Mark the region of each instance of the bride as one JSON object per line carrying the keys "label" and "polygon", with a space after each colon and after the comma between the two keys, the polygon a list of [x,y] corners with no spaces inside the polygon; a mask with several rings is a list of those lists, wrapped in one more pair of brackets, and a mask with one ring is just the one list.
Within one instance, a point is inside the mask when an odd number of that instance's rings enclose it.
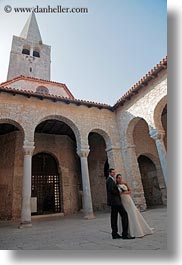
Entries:
{"label": "bride", "polygon": [[[121,174],[117,174],[116,179],[116,183],[120,192],[121,192],[121,197],[122,203],[124,207],[128,214],[129,224],[129,231],[130,236],[135,237],[142,237],[146,235],[154,233],[153,232],[153,228],[150,228],[149,226],[139,211],[136,207],[130,195],[131,191],[128,185],[128,184],[123,182]],[[121,219],[119,215],[118,226],[119,232],[122,233],[122,228]]]}

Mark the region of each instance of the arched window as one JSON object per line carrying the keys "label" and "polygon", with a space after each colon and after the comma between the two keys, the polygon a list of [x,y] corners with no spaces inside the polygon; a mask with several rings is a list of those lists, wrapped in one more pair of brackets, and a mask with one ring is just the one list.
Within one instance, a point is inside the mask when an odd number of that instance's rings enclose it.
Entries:
{"label": "arched window", "polygon": [[30,50],[26,48],[24,48],[23,47],[22,54],[30,55]]}
{"label": "arched window", "polygon": [[33,56],[36,57],[40,57],[40,55],[39,51],[34,50],[33,52]]}
{"label": "arched window", "polygon": [[36,92],[43,94],[48,94],[49,92],[49,91],[46,87],[42,86],[38,86],[40,87],[37,87]]}

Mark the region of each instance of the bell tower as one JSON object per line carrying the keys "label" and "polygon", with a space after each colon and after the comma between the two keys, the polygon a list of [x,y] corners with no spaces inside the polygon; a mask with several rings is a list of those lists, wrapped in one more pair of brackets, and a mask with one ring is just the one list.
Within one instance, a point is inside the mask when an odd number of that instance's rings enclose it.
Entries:
{"label": "bell tower", "polygon": [[19,37],[17,36],[13,36],[12,44],[9,63],[8,73],[7,80],[9,80],[13,78],[21,75],[26,76],[33,77],[46,80],[50,80],[51,48],[50,46],[43,44],[42,40],[36,19],[34,12],[32,12],[23,29]]}

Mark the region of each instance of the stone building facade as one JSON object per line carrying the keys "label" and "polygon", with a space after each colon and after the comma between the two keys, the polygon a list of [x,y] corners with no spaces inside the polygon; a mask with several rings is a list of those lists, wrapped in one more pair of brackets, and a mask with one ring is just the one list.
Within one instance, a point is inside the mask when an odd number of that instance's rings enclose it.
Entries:
{"label": "stone building facade", "polygon": [[[144,210],[148,207],[161,204],[166,204],[166,186],[167,178],[166,165],[167,135],[167,58],[165,58],[149,72],[124,95],[118,100],[114,106],[75,99],[65,84],[50,81],[50,49],[45,52],[34,13],[32,13],[20,37],[16,37],[16,42],[11,46],[20,51],[17,56],[10,56],[10,64],[8,74],[8,80],[0,84],[0,215],[0,219],[21,219],[21,226],[30,226],[32,215],[55,214],[63,213],[64,215],[73,214],[83,209],[85,218],[94,218],[94,211],[106,209],[106,192],[105,181],[108,175],[108,168],[112,167],[122,174],[132,189],[132,196],[139,209]],[[38,55],[31,53],[25,55],[24,44],[30,42],[32,47],[39,47]],[[40,74],[39,61],[36,68],[36,60],[41,60],[45,66]]]}

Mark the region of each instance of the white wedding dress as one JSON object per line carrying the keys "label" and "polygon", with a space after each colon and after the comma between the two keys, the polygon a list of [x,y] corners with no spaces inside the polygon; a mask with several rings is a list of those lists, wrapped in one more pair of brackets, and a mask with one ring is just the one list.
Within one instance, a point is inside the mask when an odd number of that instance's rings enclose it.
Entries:
{"label": "white wedding dress", "polygon": [[[129,228],[128,232],[130,236],[135,237],[142,237],[153,233],[153,228],[150,228],[149,226],[137,208],[134,203],[130,195],[131,194],[121,194],[121,197],[122,203],[124,207],[128,214],[129,224]],[[122,233],[122,224],[120,215],[118,215],[118,231],[121,235]],[[123,184],[119,185],[118,186],[119,190],[122,191],[124,187],[124,190],[127,190],[127,186]],[[122,186],[122,190],[121,188]]]}

